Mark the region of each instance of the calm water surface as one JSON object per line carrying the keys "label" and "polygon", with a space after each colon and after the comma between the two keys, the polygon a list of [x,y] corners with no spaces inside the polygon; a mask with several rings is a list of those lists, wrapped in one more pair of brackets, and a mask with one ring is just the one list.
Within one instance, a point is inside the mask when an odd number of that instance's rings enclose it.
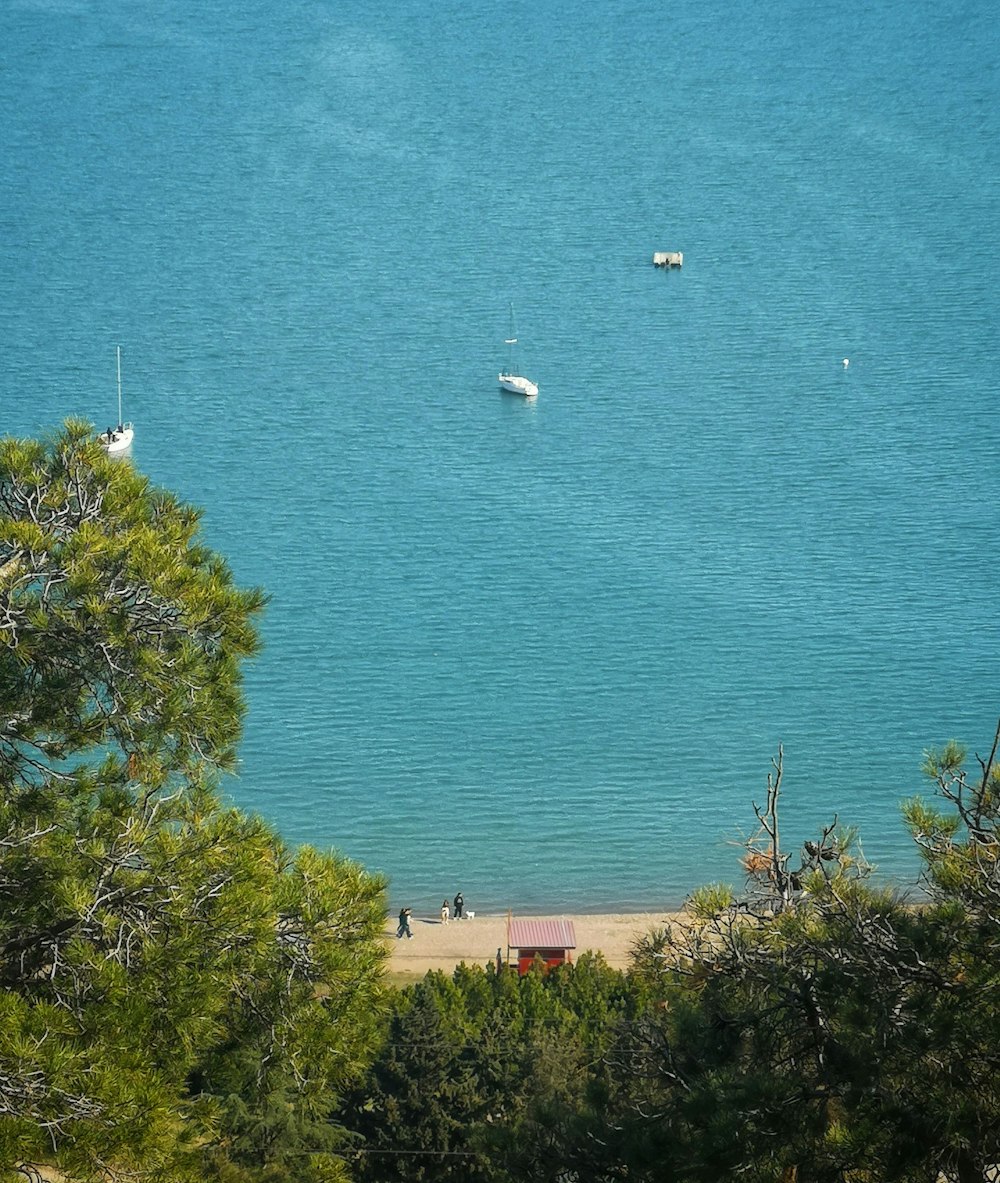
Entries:
{"label": "calm water surface", "polygon": [[[17,435],[45,432],[73,413],[104,425],[115,416],[114,344],[122,343],[127,414],[136,424],[135,464],[204,509],[207,540],[228,555],[238,579],[270,590],[263,655],[247,672],[249,714],[235,801],[270,818],[289,839],[337,848],[392,877],[392,898],[426,910],[461,888],[471,908],[590,909],[666,907],[707,879],[739,880],[731,839],[749,827],[777,746],[784,744],[787,834],[802,839],[833,813],[861,827],[866,854],[890,877],[912,879],[917,866],[898,816],[899,801],[921,789],[921,752],[953,736],[987,749],[998,712],[998,471],[1000,79],[993,5],[977,0],[948,11],[927,0],[773,6],[612,1],[583,14],[570,3],[228,3],[150,6],[115,0],[11,0],[0,12],[3,185],[0,191],[0,427]],[[533,404],[497,391],[509,301],[516,303],[524,369],[542,388]],[[683,249],[682,271],[654,271],[651,253]]]}

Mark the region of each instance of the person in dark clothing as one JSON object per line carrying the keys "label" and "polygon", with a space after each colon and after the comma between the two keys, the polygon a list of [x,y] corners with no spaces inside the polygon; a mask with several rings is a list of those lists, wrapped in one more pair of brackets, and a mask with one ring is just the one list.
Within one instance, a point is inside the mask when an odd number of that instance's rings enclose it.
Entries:
{"label": "person in dark clothing", "polygon": [[412,909],[408,908],[402,908],[399,914],[399,923],[396,935],[397,939],[403,938],[404,934],[407,938],[412,939],[412,933],[409,926],[409,919],[412,913]]}
{"label": "person in dark clothing", "polygon": [[455,919],[463,918],[464,914],[464,900],[462,894],[458,893],[454,898],[453,905],[453,914]]}

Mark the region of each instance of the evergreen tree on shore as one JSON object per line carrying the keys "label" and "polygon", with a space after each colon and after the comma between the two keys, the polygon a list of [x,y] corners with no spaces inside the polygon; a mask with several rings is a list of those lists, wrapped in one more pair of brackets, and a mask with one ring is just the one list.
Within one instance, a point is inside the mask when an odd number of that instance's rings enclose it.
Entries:
{"label": "evergreen tree on shore", "polygon": [[[930,897],[916,906],[891,891],[872,888],[849,860],[820,860],[790,890],[767,876],[772,907],[762,910],[750,899],[715,890],[696,898],[693,922],[681,930],[652,936],[638,952],[637,971],[664,983],[666,1005],[649,1043],[654,1071],[641,1093],[624,1078],[605,1123],[624,1131],[635,1178],[655,1178],[668,1159],[678,1164],[676,1178],[705,1181],[733,1174],[745,1179],[848,1180],[981,1183],[1000,1158],[1000,1019],[997,934],[1000,930],[1000,778],[996,739],[976,778],[967,777],[957,744],[928,755],[927,768],[951,811],[915,799],[903,813],[926,859]],[[805,846],[803,863],[813,860],[824,839]],[[651,1106],[662,1116],[655,1122],[644,1118]]]}
{"label": "evergreen tree on shore", "polygon": [[205,1158],[243,1164],[241,1179],[286,1159],[291,1135],[312,1123],[322,1132],[281,1178],[338,1178],[341,1160],[312,1153],[333,1141],[328,1119],[338,1094],[364,1064],[381,997],[383,883],[346,861],[305,849],[295,854],[262,822],[221,806],[216,790],[218,772],[232,767],[242,722],[241,663],[257,651],[262,592],[236,588],[225,562],[198,539],[199,514],[98,448],[87,425],[71,422],[51,441],[0,440],[0,1180],[30,1177],[32,1164],[56,1164],[78,1183],[122,1172],[149,1179],[206,1178]]}

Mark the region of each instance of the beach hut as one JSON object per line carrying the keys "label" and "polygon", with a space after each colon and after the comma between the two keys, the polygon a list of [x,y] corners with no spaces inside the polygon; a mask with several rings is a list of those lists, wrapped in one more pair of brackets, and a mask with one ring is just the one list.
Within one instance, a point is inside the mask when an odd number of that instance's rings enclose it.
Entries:
{"label": "beach hut", "polygon": [[547,968],[571,962],[576,945],[574,922],[563,919],[515,919],[508,917],[508,960],[513,949],[519,974],[524,975],[538,957]]}

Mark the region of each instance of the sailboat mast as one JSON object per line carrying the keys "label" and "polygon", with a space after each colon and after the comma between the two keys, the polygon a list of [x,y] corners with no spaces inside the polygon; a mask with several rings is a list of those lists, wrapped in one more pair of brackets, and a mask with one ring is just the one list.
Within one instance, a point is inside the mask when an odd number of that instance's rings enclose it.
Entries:
{"label": "sailboat mast", "polygon": [[118,409],[119,411],[118,422],[120,426],[123,422],[122,417],[122,401],[121,380],[120,345],[116,346],[117,356],[117,378],[118,400]]}
{"label": "sailboat mast", "polygon": [[513,303],[511,302],[509,306],[509,315],[510,321],[509,336],[505,343],[508,345],[508,372],[514,374],[513,358],[514,354],[514,345],[518,342],[515,333]]}

